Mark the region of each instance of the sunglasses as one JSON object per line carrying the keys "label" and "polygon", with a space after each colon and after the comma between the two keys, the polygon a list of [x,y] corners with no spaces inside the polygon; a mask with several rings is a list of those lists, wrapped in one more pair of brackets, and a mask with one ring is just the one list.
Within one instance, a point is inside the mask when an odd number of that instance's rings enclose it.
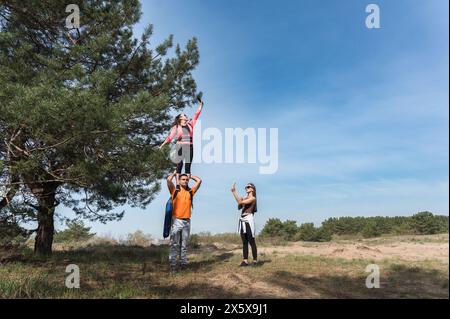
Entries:
{"label": "sunglasses", "polygon": [[246,186],[245,189],[247,189],[251,188],[252,189],[254,187],[250,186]]}

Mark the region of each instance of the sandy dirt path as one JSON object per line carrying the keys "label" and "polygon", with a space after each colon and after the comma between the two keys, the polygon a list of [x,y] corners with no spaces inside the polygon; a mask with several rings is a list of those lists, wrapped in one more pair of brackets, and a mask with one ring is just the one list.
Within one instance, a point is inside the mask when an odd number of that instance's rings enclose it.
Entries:
{"label": "sandy dirt path", "polygon": [[[332,258],[357,259],[371,259],[375,260],[392,259],[407,261],[416,261],[433,260],[448,264],[449,262],[449,247],[448,236],[438,235],[434,236],[426,236],[418,237],[417,242],[413,236],[361,240],[357,241],[344,241],[324,243],[315,243],[297,242],[284,246],[258,247],[258,254],[265,253],[270,254],[274,253],[281,254],[298,254],[318,256]],[[232,252],[240,254],[240,249],[236,249]]]}

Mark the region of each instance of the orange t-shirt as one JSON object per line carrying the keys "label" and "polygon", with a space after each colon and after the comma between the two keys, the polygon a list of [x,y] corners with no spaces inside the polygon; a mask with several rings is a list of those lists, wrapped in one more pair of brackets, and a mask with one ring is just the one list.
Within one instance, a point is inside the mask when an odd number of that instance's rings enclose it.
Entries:
{"label": "orange t-shirt", "polygon": [[[187,190],[186,190],[182,187],[181,186],[176,197],[173,201],[173,209],[172,216],[176,218],[184,219],[191,218],[191,196]],[[171,193],[172,199],[176,190],[175,188],[174,188]],[[196,188],[192,188],[192,192],[193,196],[197,190]]]}

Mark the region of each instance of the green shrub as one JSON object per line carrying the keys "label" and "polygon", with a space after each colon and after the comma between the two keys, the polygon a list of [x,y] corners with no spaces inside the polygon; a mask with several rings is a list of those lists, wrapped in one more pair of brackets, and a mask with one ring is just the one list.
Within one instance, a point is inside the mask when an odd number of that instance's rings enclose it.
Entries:
{"label": "green shrub", "polygon": [[316,236],[315,241],[322,242],[327,242],[332,240],[332,233],[327,229],[323,227],[321,227],[316,230]]}
{"label": "green shrub", "polygon": [[285,240],[294,240],[298,233],[298,229],[297,222],[292,220],[288,220],[284,222],[277,218],[273,219],[269,219],[266,223],[262,231],[261,232],[260,236],[265,237],[277,237],[281,238]]}
{"label": "green shrub", "polygon": [[30,220],[30,216],[34,216],[34,211],[22,205],[18,205],[13,202],[7,206],[1,209],[0,210],[0,248],[7,249],[17,248],[21,245],[25,243],[28,238],[29,238],[33,231],[25,229],[22,225],[26,225]]}
{"label": "green shrub", "polygon": [[93,237],[96,233],[90,233],[90,227],[86,227],[82,221],[78,221],[69,221],[66,223],[67,229],[55,233],[54,238],[54,242],[57,243],[73,241],[85,241]]}
{"label": "green shrub", "polygon": [[398,235],[411,235],[415,233],[415,232],[412,226],[411,227],[411,222],[406,222],[401,224],[393,226],[392,231],[393,234]]}
{"label": "green shrub", "polygon": [[199,242],[200,236],[197,234],[192,234],[189,236],[188,245],[191,248],[196,248],[200,247],[200,243]]}
{"label": "green shrub", "polygon": [[283,238],[286,240],[294,240],[295,237],[298,231],[298,229],[297,222],[292,220],[288,220],[283,223]]}
{"label": "green shrub", "polygon": [[438,215],[433,217],[435,218],[437,224],[439,225],[439,233],[448,233],[449,231],[449,216],[442,216]]}
{"label": "green shrub", "polygon": [[331,233],[328,229],[323,227],[315,228],[313,224],[311,223],[305,223],[300,226],[296,237],[297,240],[305,241],[318,242],[324,242],[329,241],[333,238]]}
{"label": "green shrub", "polygon": [[377,237],[381,236],[382,233],[379,226],[375,221],[371,221],[366,224],[361,231],[362,236],[365,238],[370,238]]}
{"label": "green shrub", "polygon": [[284,233],[284,227],[283,223],[280,219],[276,218],[270,218],[266,223],[263,229],[260,234],[261,236],[274,237],[283,237]]}
{"label": "green shrub", "polygon": [[329,218],[322,223],[321,227],[317,228],[311,223],[307,223],[303,224],[299,227],[296,226],[296,222],[290,220],[283,222],[277,218],[268,219],[261,233],[261,237],[272,238],[281,238],[285,240],[318,241],[327,241],[331,240],[333,236],[344,237],[362,236],[366,238],[377,237],[386,234],[404,235],[413,234],[426,234],[449,233],[449,216],[436,216],[429,212],[421,212],[410,217],[403,216],[387,217],[378,216],[374,217],[349,217]]}
{"label": "green shrub", "polygon": [[421,234],[434,234],[438,233],[441,227],[439,221],[432,213],[428,212],[420,212],[412,216],[412,227],[415,231],[416,233]]}
{"label": "green shrub", "polygon": [[21,245],[26,242],[28,235],[29,237],[29,232],[20,226],[15,222],[4,220],[0,220],[0,248],[9,249],[17,247]]}
{"label": "green shrub", "polygon": [[403,216],[389,217],[383,217],[379,216],[373,217],[351,217],[329,218],[322,223],[322,227],[326,228],[332,234],[340,236],[345,235],[354,235],[361,234],[365,237],[373,237],[385,234],[407,235],[408,234],[425,234],[448,233],[449,229],[449,216],[436,216],[429,212],[422,212],[410,217]]}
{"label": "green shrub", "polygon": [[306,223],[304,224],[303,224],[299,227],[298,232],[296,237],[298,240],[305,241],[315,241],[316,237],[316,230],[313,223]]}

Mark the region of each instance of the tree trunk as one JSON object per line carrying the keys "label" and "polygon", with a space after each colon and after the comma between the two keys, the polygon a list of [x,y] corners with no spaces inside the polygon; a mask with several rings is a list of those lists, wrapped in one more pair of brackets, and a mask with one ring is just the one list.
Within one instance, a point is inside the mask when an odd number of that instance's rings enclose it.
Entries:
{"label": "tree trunk", "polygon": [[55,200],[55,189],[49,191],[48,188],[42,196],[38,196],[38,209],[37,213],[38,227],[36,236],[35,241],[34,252],[38,254],[46,255],[50,255],[52,252],[52,247],[54,231],[54,222]]}

